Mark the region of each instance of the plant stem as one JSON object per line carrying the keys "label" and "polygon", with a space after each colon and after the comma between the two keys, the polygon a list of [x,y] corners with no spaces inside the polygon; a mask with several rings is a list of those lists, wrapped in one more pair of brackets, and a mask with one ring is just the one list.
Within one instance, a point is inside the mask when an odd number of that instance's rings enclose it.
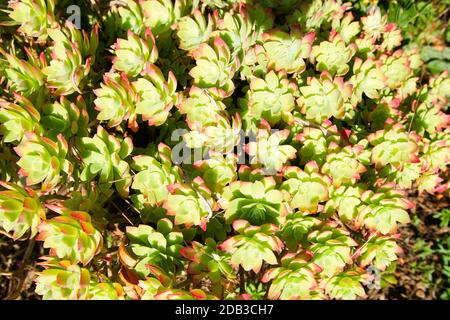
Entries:
{"label": "plant stem", "polygon": [[244,270],[241,265],[240,267],[239,265],[239,279],[240,283],[239,284],[240,294],[246,293],[245,292],[245,275]]}

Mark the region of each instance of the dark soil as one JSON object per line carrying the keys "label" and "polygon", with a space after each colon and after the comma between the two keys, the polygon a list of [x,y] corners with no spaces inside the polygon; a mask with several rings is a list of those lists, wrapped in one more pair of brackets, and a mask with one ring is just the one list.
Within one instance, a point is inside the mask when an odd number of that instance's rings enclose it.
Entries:
{"label": "dark soil", "polygon": [[0,234],[0,299],[41,299],[38,295],[34,293],[35,287],[33,280],[37,271],[36,263],[43,254],[43,248],[33,241],[13,241]]}

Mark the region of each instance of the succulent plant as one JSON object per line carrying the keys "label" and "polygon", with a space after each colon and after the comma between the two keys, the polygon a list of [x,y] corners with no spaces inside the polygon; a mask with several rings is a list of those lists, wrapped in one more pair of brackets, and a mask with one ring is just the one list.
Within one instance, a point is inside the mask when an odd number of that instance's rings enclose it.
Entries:
{"label": "succulent plant", "polygon": [[345,230],[337,228],[334,226],[328,225],[319,230],[312,231],[308,236],[308,240],[313,243],[310,249],[313,253],[312,262],[318,265],[321,269],[321,273],[326,277],[330,277],[344,270],[345,266],[352,263],[351,248],[358,244],[349,236],[349,232]]}
{"label": "succulent plant", "polygon": [[123,287],[119,283],[101,282],[90,286],[89,291],[89,300],[125,300],[125,293]]}
{"label": "succulent plant", "polygon": [[261,28],[260,26],[255,26],[251,20],[264,19],[264,12],[260,15],[261,12],[258,12],[256,17],[251,15],[250,7],[248,11],[244,6],[239,6],[239,14],[233,14],[230,12],[225,12],[222,18],[219,18],[217,14],[214,15],[217,30],[213,34],[221,37],[228,45],[233,55],[237,55],[241,62],[247,50],[256,42],[257,38],[260,34]]}
{"label": "succulent plant", "polygon": [[171,26],[180,18],[184,11],[187,6],[187,0],[177,0],[173,1],[167,0],[145,0],[138,3],[141,8],[143,17],[144,26],[151,29],[155,36],[165,35],[164,34],[170,31]]}
{"label": "succulent plant", "polygon": [[96,135],[92,138],[88,137],[83,137],[80,144],[82,160],[84,164],[84,168],[79,177],[84,181],[92,181],[94,177],[99,176],[99,187],[105,191],[114,183],[117,190],[122,196],[126,196],[131,182],[131,178],[129,170],[129,164],[124,160],[131,152],[134,147],[130,138],[121,139],[108,134],[109,133],[99,125]]}
{"label": "succulent plant", "polygon": [[423,150],[423,162],[428,169],[435,170],[444,170],[450,160],[449,153],[450,148],[449,137],[450,132],[448,129],[439,133],[435,133],[433,140],[425,140]]}
{"label": "succulent plant", "polygon": [[181,180],[179,173],[176,167],[173,167],[170,158],[171,151],[169,147],[161,143],[158,147],[159,151],[158,156],[161,162],[153,157],[143,155],[135,156],[131,165],[131,168],[137,171],[136,175],[133,177],[133,181],[131,188],[139,192],[135,199],[138,201],[153,206],[161,205],[167,198],[169,194],[168,186]]}
{"label": "succulent plant", "polygon": [[113,62],[113,67],[120,72],[125,72],[130,77],[135,77],[142,72],[147,62],[152,64],[155,63],[158,58],[158,53],[154,37],[149,28],[147,29],[143,39],[129,30],[127,34],[127,39],[118,39],[112,48],[115,55]]}
{"label": "succulent plant", "polygon": [[330,200],[326,202],[325,212],[330,213],[336,212],[341,220],[345,222],[351,221],[355,222],[359,214],[360,209],[363,204],[361,197],[364,191],[365,191],[361,185],[356,185],[354,186],[340,186],[337,188],[333,188],[330,196]]}
{"label": "succulent plant", "polygon": [[250,83],[250,89],[245,100],[242,103],[246,105],[250,118],[257,121],[262,118],[268,121],[271,126],[275,125],[281,121],[288,123],[292,123],[293,119],[292,111],[295,109],[295,99],[294,94],[297,89],[296,84],[287,80],[287,75],[284,71],[277,73],[271,71],[264,76],[264,78],[253,78]]}
{"label": "succulent plant", "polygon": [[146,27],[144,26],[144,22],[143,9],[140,4],[140,3],[134,0],[123,0],[123,6],[118,7],[116,12],[113,11],[112,13],[116,13],[118,15],[112,15],[114,20],[114,25],[118,24],[120,29],[127,31],[127,30],[131,30],[138,35],[142,35],[145,31]]}
{"label": "succulent plant", "polygon": [[29,100],[16,94],[16,99],[18,100],[18,104],[13,103],[0,99],[0,106],[1,110],[0,119],[1,127],[0,131],[3,135],[4,141],[10,143],[20,143],[26,132],[35,132],[39,133],[43,130],[39,123],[40,119],[40,114]]}
{"label": "succulent plant", "polygon": [[42,120],[42,124],[47,133],[48,136],[52,138],[58,136],[56,135],[61,134],[68,140],[75,135],[81,137],[89,135],[87,129],[89,121],[89,117],[86,105],[81,95],[80,94],[77,98],[75,103],[70,101],[64,96],[61,97],[59,102],[50,103],[43,106],[42,111],[43,116]]}
{"label": "succulent plant", "polygon": [[377,38],[381,35],[384,30],[387,21],[387,17],[382,15],[380,9],[376,7],[375,7],[370,10],[366,16],[361,18],[362,25],[362,29],[368,34],[376,39]]}
{"label": "succulent plant", "polygon": [[347,46],[343,38],[337,33],[333,33],[331,37],[330,41],[324,41],[319,44],[321,45],[314,46],[312,50],[312,56],[316,61],[316,67],[319,72],[328,71],[331,75],[341,76],[347,74],[349,67],[348,63],[356,52],[357,49],[355,44],[351,44]]}
{"label": "succulent plant", "polygon": [[96,282],[91,279],[91,275],[88,269],[84,268],[72,263],[68,260],[58,260],[53,257],[42,257],[44,261],[39,263],[45,269],[38,273],[36,280],[36,292],[42,296],[44,300],[123,300],[125,295],[123,287],[119,283],[103,282]]}
{"label": "succulent plant", "polygon": [[448,183],[441,184],[444,180],[437,174],[431,171],[432,172],[426,172],[420,175],[417,179],[417,188],[420,194],[424,193],[425,191],[431,194],[434,194],[440,191],[442,192],[444,190],[448,189]]}
{"label": "succulent plant", "polygon": [[82,300],[87,299],[89,293],[90,275],[89,270],[67,260],[59,260],[52,257],[44,257],[44,261],[39,264],[45,268],[37,275],[36,282],[36,292],[42,296],[44,300]]}
{"label": "succulent plant", "polygon": [[426,31],[427,48],[414,43],[415,32],[404,27],[408,24],[391,11],[400,4],[372,1],[300,0],[123,0],[80,5],[84,17],[64,11],[70,1],[38,0],[14,0],[2,6],[5,18],[0,23],[0,233],[15,240],[28,240],[46,253],[36,275],[36,293],[47,299],[130,299],[134,300],[191,299],[365,299],[369,290],[385,277],[393,284],[393,270],[402,253],[400,226],[410,221],[409,214],[414,205],[410,189],[442,199],[449,192],[450,136],[448,109],[450,81],[445,65],[444,36],[436,33],[445,25],[432,22]]}
{"label": "succulent plant", "polygon": [[420,176],[423,171],[421,163],[406,163],[400,170],[394,167],[387,166],[382,169],[379,175],[387,178],[387,180],[395,182],[399,187],[404,188],[411,188],[414,182],[418,180]]}
{"label": "succulent plant", "polygon": [[383,55],[380,59],[382,62],[381,70],[386,78],[386,83],[391,89],[395,89],[400,87],[405,84],[406,81],[411,78],[413,71],[411,67],[411,61],[401,50],[397,50],[391,55]]}
{"label": "succulent plant", "polygon": [[302,37],[301,36],[299,30],[293,29],[290,34],[284,32],[284,31],[273,29],[263,34],[262,37],[264,42],[263,45],[269,60],[268,66],[273,68],[278,71],[283,69],[288,73],[301,73],[306,69],[305,61],[310,55],[312,48],[312,44],[314,40],[315,36],[314,32],[309,33]]}
{"label": "succulent plant", "polygon": [[214,207],[214,202],[210,195],[210,191],[206,186],[203,180],[196,178],[192,186],[187,184],[174,184],[168,187],[170,193],[165,201],[163,206],[167,211],[167,215],[174,216],[174,224],[177,225],[183,224],[187,227],[196,226],[200,226],[204,231],[212,212],[212,207]]}
{"label": "succulent plant", "polygon": [[[233,228],[239,234],[228,239],[219,245],[220,249],[225,251],[231,253],[231,258],[230,262],[234,267],[241,266],[246,271],[252,270],[255,272],[259,272],[261,268],[263,261],[271,265],[277,264],[277,260],[274,252],[280,252],[283,248],[283,244],[279,238],[272,234],[277,230],[277,226],[270,224],[265,224],[258,227],[251,226],[246,220],[235,220],[233,223]],[[248,259],[248,257],[252,257],[252,259]]]}
{"label": "succulent plant", "polygon": [[15,184],[6,182],[0,181],[0,185],[7,190],[0,191],[0,226],[7,234],[9,236],[14,239],[20,239],[25,236],[34,237],[38,231],[38,227],[42,220],[46,217],[44,209],[37,194],[29,188],[23,188]]}
{"label": "succulent plant", "polygon": [[17,164],[20,167],[19,174],[26,176],[26,185],[35,185],[41,183],[40,188],[42,192],[49,192],[61,182],[63,173],[69,175],[72,170],[72,164],[66,158],[68,150],[68,146],[67,142],[61,134],[58,135],[56,141],[51,140],[47,138],[38,136],[35,132],[26,132],[24,138],[18,146],[14,148],[20,158]]}
{"label": "succulent plant", "polygon": [[400,29],[393,23],[389,23],[384,26],[383,39],[383,41],[380,46],[380,49],[383,50],[390,52],[395,48],[399,46],[400,46],[401,42],[403,39]]}
{"label": "succulent plant", "polygon": [[230,153],[239,142],[241,138],[241,120],[238,113],[236,117],[232,117],[232,123],[225,117],[220,115],[216,116],[216,123],[203,127],[194,125],[194,129],[183,135],[183,139],[188,147],[194,149],[202,147],[215,152],[226,153]]}
{"label": "succulent plant", "polygon": [[349,300],[354,300],[358,297],[363,298],[366,296],[362,283],[366,282],[369,277],[361,270],[350,270],[345,272],[338,274],[324,281],[323,285],[327,293],[331,298]]}
{"label": "succulent plant", "polygon": [[345,12],[346,8],[342,3],[342,1],[330,0],[316,0],[308,4],[304,4],[300,6],[300,8],[296,9],[289,18],[292,22],[296,22],[300,25],[305,27],[307,31],[324,28],[327,22],[332,21],[333,23],[340,20]]}
{"label": "succulent plant", "polygon": [[361,101],[364,94],[371,99],[377,99],[379,96],[379,91],[384,88],[384,76],[380,69],[380,64],[377,64],[374,60],[369,58],[363,62],[361,58],[355,58],[355,62],[353,66],[353,75],[349,82],[353,85],[353,93],[356,97],[358,101]]}
{"label": "succulent plant", "polygon": [[405,132],[407,131],[401,124],[397,123],[392,126],[389,130],[380,130],[368,136],[368,140],[374,147],[372,150],[372,156],[371,161],[377,168],[381,168],[391,163],[394,167],[399,167],[406,163],[414,162],[418,162],[418,142],[420,138],[417,134]]}
{"label": "succulent plant", "polygon": [[389,183],[378,188],[375,192],[371,190],[367,190],[362,194],[361,199],[366,204],[359,213],[359,216],[363,224],[368,228],[373,229],[383,234],[391,234],[395,232],[397,228],[397,223],[408,223],[410,220],[409,216],[406,210],[414,207],[413,203],[404,197],[404,191],[392,189],[393,184]]}
{"label": "succulent plant", "polygon": [[139,276],[144,277],[150,274],[149,265],[161,268],[168,274],[175,274],[176,268],[181,266],[179,260],[181,256],[180,250],[183,246],[183,235],[181,232],[173,231],[173,224],[169,219],[165,218],[158,221],[158,226],[157,230],[147,225],[140,225],[137,227],[127,227],[126,232],[129,243],[126,248],[120,249],[119,255],[120,259],[126,262],[127,267],[133,268]]}
{"label": "succulent plant", "polygon": [[218,117],[224,114],[226,107],[222,102],[217,100],[204,90],[194,86],[189,91],[189,97],[185,97],[181,103],[177,106],[181,114],[186,114],[186,121],[190,129],[195,130],[196,128],[200,129],[204,127],[216,124]]}
{"label": "succulent plant", "polygon": [[342,13],[338,11],[338,14],[335,15],[335,19],[332,20],[332,27],[335,29],[345,42],[347,44],[351,43],[361,31],[361,27],[359,21],[355,21],[354,16],[351,12],[346,12],[342,19],[336,19]]}
{"label": "succulent plant", "polygon": [[258,77],[262,78],[267,72],[267,67],[269,62],[264,48],[261,44],[257,44],[247,50],[246,54],[243,59],[240,72],[241,78],[244,78],[248,80],[253,78]]}
{"label": "succulent plant", "polygon": [[210,152],[210,158],[205,160],[200,160],[194,163],[195,170],[202,172],[202,176],[206,184],[211,191],[217,193],[222,191],[224,187],[231,183],[237,179],[236,169],[237,165],[237,159],[235,155],[229,154],[225,156],[219,153]]}
{"label": "succulent plant", "polygon": [[307,120],[312,120],[317,123],[321,123],[329,118],[334,117],[338,119],[342,119],[345,117],[347,109],[351,107],[349,99],[352,93],[352,86],[349,84],[344,82],[343,78],[337,77],[333,79],[327,71],[323,71],[321,74],[319,79],[315,78],[311,78],[308,86],[299,87],[302,94],[298,101],[302,108],[302,114],[304,114]]}
{"label": "succulent plant", "polygon": [[353,148],[348,146],[341,149],[335,150],[333,153],[333,148],[328,147],[326,161],[321,169],[322,173],[326,174],[333,180],[333,185],[338,186],[349,183],[353,184],[360,179],[362,173],[367,172],[365,167],[358,159],[358,155],[363,151],[357,146]]}
{"label": "succulent plant", "polygon": [[64,260],[68,260],[75,263],[80,262],[84,265],[87,265],[97,253],[101,250],[103,239],[100,232],[92,225],[91,217],[87,212],[79,211],[75,211],[62,207],[52,207],[53,210],[57,211],[60,215],[48,220],[42,222],[38,228],[39,233],[37,240],[44,241],[43,248],[50,248],[50,254]]}
{"label": "succulent plant", "polygon": [[296,157],[296,149],[289,145],[280,145],[280,143],[286,140],[289,135],[289,130],[278,131],[274,133],[270,133],[270,126],[266,126],[266,128],[259,129],[256,137],[256,141],[249,142],[246,146],[246,150],[249,155],[252,156],[251,162],[262,166],[263,170],[268,174],[280,171],[288,161]]}
{"label": "succulent plant", "polygon": [[327,201],[329,198],[329,188],[331,185],[331,180],[328,176],[319,174],[317,165],[313,160],[305,165],[305,169],[304,171],[296,167],[286,167],[283,172],[286,179],[281,185],[281,189],[288,191],[291,196],[290,202],[291,208],[297,208],[300,210],[314,213],[320,211],[322,206],[320,203]]}
{"label": "succulent plant", "polygon": [[435,77],[430,78],[429,83],[429,88],[426,96],[426,100],[433,101],[433,100],[437,101],[441,103],[446,103],[449,97],[448,90],[450,86],[450,81],[448,75],[448,71],[444,71],[439,75]]}
{"label": "succulent plant", "polygon": [[43,41],[47,36],[47,28],[51,26],[55,22],[54,11],[55,4],[54,0],[23,0],[16,2],[12,2],[10,5],[11,11],[8,12],[11,20],[9,21],[2,22],[3,25],[20,25],[18,31],[29,37],[37,37],[38,39]]}
{"label": "succulent plant", "polygon": [[234,56],[232,54],[226,42],[218,36],[216,36],[211,47],[208,43],[202,43],[192,54],[196,62],[196,66],[188,73],[193,77],[195,86],[206,89],[211,88],[216,91],[218,96],[226,97],[232,93],[234,89],[234,84],[232,79],[239,66],[239,60]]}
{"label": "succulent plant", "polygon": [[307,244],[307,236],[311,231],[322,223],[321,220],[307,213],[302,213],[301,211],[297,211],[292,213],[287,216],[286,221],[279,233],[281,239],[285,242],[287,247],[292,251],[295,251],[299,244]]}
{"label": "succulent plant", "polygon": [[401,249],[392,237],[387,236],[385,237],[380,237],[369,239],[370,241],[367,242],[363,250],[361,250],[360,262],[361,268],[370,265],[368,264],[373,264],[373,266],[380,270],[385,270],[393,261],[397,260],[397,254],[403,253]]}
{"label": "succulent plant", "polygon": [[228,222],[234,221],[240,219],[246,220],[253,225],[260,225],[268,223],[278,224],[286,213],[286,208],[283,202],[283,193],[276,189],[276,183],[273,178],[268,177],[261,181],[257,181],[253,183],[249,182],[237,181],[232,183],[222,191],[223,198],[220,199],[219,204],[225,211],[224,215]]}
{"label": "succulent plant", "polygon": [[55,43],[51,48],[51,62],[42,71],[46,77],[46,81],[49,88],[53,90],[53,94],[58,95],[68,95],[74,92],[81,93],[83,85],[82,80],[87,77],[90,71],[90,67],[98,45],[98,30],[94,28],[89,38],[86,34],[82,35],[73,25],[67,23],[67,29],[65,33],[59,29],[48,29],[49,36]]}
{"label": "succulent plant", "polygon": [[138,284],[139,288],[144,292],[140,295],[141,300],[155,300],[155,298],[160,291],[164,289],[164,287],[161,282],[157,279],[153,277],[148,277],[144,280],[139,280]]}
{"label": "succulent plant", "polygon": [[137,99],[137,95],[133,86],[132,86],[125,73],[118,74],[116,73],[106,73],[103,77],[103,83],[100,84],[101,87],[93,91],[97,97],[94,101],[96,110],[99,111],[97,118],[99,120],[104,121],[108,120],[108,126],[113,127],[120,125],[123,121],[128,120],[128,126],[134,130],[138,130],[137,117],[135,110],[135,104]]}
{"label": "succulent plant", "polygon": [[297,255],[289,253],[282,257],[280,267],[272,268],[264,274],[262,281],[264,283],[272,280],[268,294],[268,299],[274,300],[279,299],[283,300],[302,299],[306,299],[310,298],[310,292],[314,290],[318,285],[315,278],[315,273],[321,270],[319,267],[313,263],[309,263],[308,255]]}
{"label": "succulent plant", "polygon": [[197,49],[201,44],[208,41],[212,33],[213,25],[213,21],[211,15],[205,17],[200,10],[196,9],[192,12],[192,16],[185,16],[179,19],[176,25],[177,32],[177,36],[180,42],[180,48],[187,51],[193,51]]}
{"label": "succulent plant", "polygon": [[171,289],[169,290],[163,291],[154,296],[157,301],[158,300],[215,300],[218,298],[213,295],[208,294],[202,290],[200,289],[193,289],[189,291],[186,291],[178,289]]}
{"label": "succulent plant", "polygon": [[425,132],[432,134],[445,128],[449,126],[450,120],[450,115],[446,114],[442,111],[443,105],[439,104],[435,104],[426,101],[422,103],[415,106],[414,111],[411,116],[412,126],[411,126],[414,131],[419,134],[423,136]]}
{"label": "succulent plant", "polygon": [[188,272],[194,279],[194,283],[198,283],[205,277],[209,278],[215,285],[215,290],[220,292],[223,284],[232,279],[237,278],[230,263],[230,255],[217,249],[217,244],[212,238],[207,238],[204,245],[198,242],[193,241],[190,246],[181,249],[181,254],[189,261]]}
{"label": "succulent plant", "polygon": [[4,68],[5,77],[8,79],[8,87],[10,91],[19,93],[30,98],[39,94],[43,91],[45,77],[36,61],[33,61],[34,59],[32,51],[28,50],[26,52],[29,58],[29,62],[3,51],[0,47],[0,54],[6,58],[7,63]]}
{"label": "succulent plant", "polygon": [[174,105],[177,105],[180,99],[180,94],[176,93],[177,85],[177,81],[173,73],[169,71],[168,80],[166,82],[161,71],[157,66],[147,63],[144,72],[144,77],[138,79],[133,85],[137,93],[136,114],[141,115],[143,120],[148,122],[149,125],[158,126],[162,125],[167,119],[169,115],[169,112]]}
{"label": "succulent plant", "polygon": [[326,132],[318,128],[310,127],[306,127],[302,128],[302,132],[297,135],[296,138],[301,144],[301,146],[298,152],[301,164],[305,164],[313,160],[318,164],[321,165],[326,161],[327,150],[330,144],[335,144],[339,143],[340,138],[337,132],[337,128],[335,126],[333,127],[326,128]]}

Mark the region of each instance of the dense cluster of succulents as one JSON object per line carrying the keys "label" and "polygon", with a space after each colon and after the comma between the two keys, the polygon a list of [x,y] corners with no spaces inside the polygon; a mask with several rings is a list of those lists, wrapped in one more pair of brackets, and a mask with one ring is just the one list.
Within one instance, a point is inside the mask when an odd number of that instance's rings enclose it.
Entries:
{"label": "dense cluster of succulents", "polygon": [[[46,250],[36,282],[36,292],[45,299],[325,299],[365,298],[365,285],[376,280],[370,270],[384,271],[402,254],[396,241],[398,225],[409,222],[408,210],[415,205],[407,198],[407,190],[417,186],[419,192],[440,193],[449,192],[450,182],[445,179],[450,161],[450,117],[447,113],[450,84],[448,73],[423,78],[421,57],[415,49],[402,48],[402,34],[375,6],[357,20],[350,4],[337,0],[286,1],[126,0],[90,11],[82,30],[66,20],[58,0],[13,0],[0,19],[0,227],[3,234],[18,240],[36,238]],[[249,286],[262,285],[259,297],[246,291]]]}

